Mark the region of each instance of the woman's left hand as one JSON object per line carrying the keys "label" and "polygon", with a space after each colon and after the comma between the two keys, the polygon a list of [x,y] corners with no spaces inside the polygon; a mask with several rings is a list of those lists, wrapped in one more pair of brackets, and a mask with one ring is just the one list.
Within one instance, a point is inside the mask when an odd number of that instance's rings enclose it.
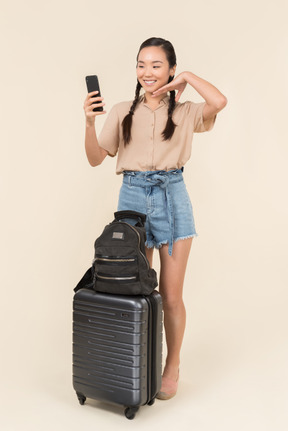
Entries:
{"label": "woman's left hand", "polygon": [[168,91],[178,90],[178,91],[175,97],[175,101],[178,102],[182,94],[186,87],[187,83],[184,72],[182,72],[177,76],[169,83],[164,86],[153,92],[152,97],[155,97]]}

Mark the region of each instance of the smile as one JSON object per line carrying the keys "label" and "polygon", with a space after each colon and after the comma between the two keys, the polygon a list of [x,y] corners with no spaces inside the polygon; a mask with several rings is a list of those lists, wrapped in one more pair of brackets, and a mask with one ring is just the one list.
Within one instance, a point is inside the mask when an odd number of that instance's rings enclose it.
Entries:
{"label": "smile", "polygon": [[156,81],[148,80],[144,80],[145,84],[148,85],[152,85],[158,81],[154,80]]}

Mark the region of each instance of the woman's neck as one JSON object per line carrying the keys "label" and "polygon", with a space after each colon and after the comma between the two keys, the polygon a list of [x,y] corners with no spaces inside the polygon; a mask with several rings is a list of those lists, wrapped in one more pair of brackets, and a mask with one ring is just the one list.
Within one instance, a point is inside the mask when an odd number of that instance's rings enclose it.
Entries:
{"label": "woman's neck", "polygon": [[161,100],[162,100],[167,96],[167,92],[166,94],[162,94],[156,97],[152,97],[152,93],[146,92],[144,95],[144,102],[150,106],[152,107],[156,107],[160,104]]}

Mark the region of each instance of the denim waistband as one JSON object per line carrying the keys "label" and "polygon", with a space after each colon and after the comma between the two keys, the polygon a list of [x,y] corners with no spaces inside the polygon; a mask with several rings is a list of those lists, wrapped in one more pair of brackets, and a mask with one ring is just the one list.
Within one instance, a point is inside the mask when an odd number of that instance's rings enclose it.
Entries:
{"label": "denim waistband", "polygon": [[159,170],[157,171],[123,171],[123,182],[131,186],[147,187],[155,185],[164,188],[170,183],[175,183],[183,180],[183,168],[179,169],[176,169],[168,171]]}
{"label": "denim waistband", "polygon": [[178,182],[183,181],[183,168],[166,171],[123,171],[123,182],[130,186],[143,187],[147,187],[160,186],[165,193],[166,197],[168,218],[169,220],[170,232],[169,247],[168,252],[171,257],[173,248],[174,228],[174,210],[170,192],[169,189],[169,184],[177,183]]}

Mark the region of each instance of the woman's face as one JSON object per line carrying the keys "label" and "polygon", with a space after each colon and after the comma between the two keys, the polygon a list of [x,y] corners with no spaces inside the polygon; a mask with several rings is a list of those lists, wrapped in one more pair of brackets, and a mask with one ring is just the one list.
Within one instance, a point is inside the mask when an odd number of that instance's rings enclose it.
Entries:
{"label": "woman's face", "polygon": [[136,69],[137,73],[137,77],[140,83],[145,91],[151,93],[155,91],[161,87],[167,84],[170,76],[174,76],[176,67],[170,68],[169,63],[167,59],[165,51],[161,47],[154,46],[150,47],[146,47],[141,50],[138,56],[137,66]]}

